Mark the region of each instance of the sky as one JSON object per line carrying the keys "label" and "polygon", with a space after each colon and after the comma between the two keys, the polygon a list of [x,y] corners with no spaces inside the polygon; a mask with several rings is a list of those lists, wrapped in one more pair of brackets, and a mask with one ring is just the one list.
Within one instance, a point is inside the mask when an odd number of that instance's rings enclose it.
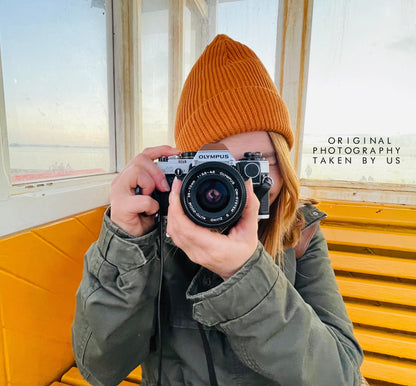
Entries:
{"label": "sky", "polygon": [[263,63],[273,80],[274,80],[277,26],[278,6],[278,1],[272,0],[243,0],[220,3],[218,13],[218,33],[224,33],[234,39],[243,43],[254,50],[256,54]]}
{"label": "sky", "polygon": [[44,0],[0,0],[0,44],[7,117],[9,143],[38,144],[50,144],[61,143],[69,145],[78,145],[90,142],[96,145],[104,145],[108,143],[108,123],[106,17],[102,0],[62,0],[58,1]]}
{"label": "sky", "polygon": [[305,129],[310,136],[320,133],[324,136],[335,134],[352,135],[360,135],[372,133],[376,135],[406,134],[416,134],[416,126],[414,115],[416,104],[415,88],[416,84],[416,0],[353,0],[333,1],[315,0],[314,4],[308,84]]}

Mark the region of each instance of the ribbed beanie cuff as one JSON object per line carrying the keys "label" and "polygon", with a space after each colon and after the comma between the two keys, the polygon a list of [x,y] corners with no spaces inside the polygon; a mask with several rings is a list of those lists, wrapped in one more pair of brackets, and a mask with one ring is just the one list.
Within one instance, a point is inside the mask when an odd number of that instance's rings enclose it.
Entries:
{"label": "ribbed beanie cuff", "polygon": [[199,58],[192,69],[184,85],[178,107],[175,125],[175,141],[178,148],[183,151],[197,151],[203,144],[215,142],[231,135],[256,131],[271,131],[279,133],[285,137],[290,149],[293,145],[293,138],[288,111],[274,84],[263,65],[253,51],[246,46],[233,40],[225,35],[218,35]]}

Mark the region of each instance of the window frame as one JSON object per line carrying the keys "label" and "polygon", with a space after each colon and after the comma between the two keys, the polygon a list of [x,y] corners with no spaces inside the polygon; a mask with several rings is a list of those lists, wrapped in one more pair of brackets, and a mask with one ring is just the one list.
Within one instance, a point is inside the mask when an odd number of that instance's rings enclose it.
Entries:
{"label": "window frame", "polygon": [[[275,79],[278,88],[289,109],[295,140],[291,155],[297,173],[300,177],[302,158],[303,138],[308,76],[313,7],[313,0],[279,0]],[[377,183],[367,183],[336,180],[337,181],[301,179],[301,195],[308,198],[312,197],[319,200],[357,201],[407,205],[416,205],[416,185]]]}
{"label": "window frame", "polygon": [[130,142],[130,137],[126,138],[127,132],[125,128],[128,123],[124,117],[129,107],[123,100],[126,96],[126,88],[124,71],[127,48],[123,46],[123,36],[126,32],[125,20],[128,16],[126,7],[130,2],[125,1],[121,2],[106,0],[108,85],[111,162],[111,169],[117,172],[98,175],[16,184],[11,184],[8,148],[4,93],[0,51],[0,132],[1,136],[0,153],[0,211],[2,215],[0,221],[0,237],[4,236],[88,210],[108,204],[110,184],[116,173],[124,167],[126,161],[135,150],[134,142],[129,150],[125,144]]}

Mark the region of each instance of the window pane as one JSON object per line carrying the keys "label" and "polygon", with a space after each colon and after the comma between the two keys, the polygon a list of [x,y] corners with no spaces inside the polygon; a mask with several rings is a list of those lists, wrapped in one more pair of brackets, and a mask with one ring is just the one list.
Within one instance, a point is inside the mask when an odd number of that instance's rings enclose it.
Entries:
{"label": "window pane", "polygon": [[208,43],[208,38],[206,28],[206,22],[196,6],[194,0],[187,0],[185,9],[184,10],[184,19],[183,32],[184,36],[183,43],[184,53],[182,82],[183,84],[196,61],[202,53]]}
{"label": "window pane", "polygon": [[168,109],[169,59],[168,55],[169,47],[169,0],[142,0],[141,29],[142,46],[141,49],[142,71],[141,83],[142,93],[142,110],[143,142],[142,147],[154,146],[168,143]]}
{"label": "window pane", "polygon": [[54,0],[0,1],[0,41],[11,174],[13,182],[102,173],[111,171],[107,61],[106,20],[105,0],[71,0],[60,2]]}
{"label": "window pane", "polygon": [[416,78],[416,0],[344,0],[336,1],[314,0],[311,47],[308,82],[301,177],[310,179],[341,180],[367,182],[416,184],[416,132],[414,123]]}
{"label": "window pane", "polygon": [[274,0],[239,0],[235,1],[220,1],[218,5],[218,14],[217,33],[223,33],[253,49],[264,65],[274,81],[275,69],[276,41],[277,29],[278,1]]}

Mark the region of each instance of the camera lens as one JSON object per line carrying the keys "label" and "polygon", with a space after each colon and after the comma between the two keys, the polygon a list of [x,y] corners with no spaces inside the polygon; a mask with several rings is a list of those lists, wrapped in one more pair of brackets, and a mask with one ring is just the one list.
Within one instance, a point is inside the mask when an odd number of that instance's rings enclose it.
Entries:
{"label": "camera lens", "polygon": [[246,202],[246,192],[243,178],[236,168],[220,162],[213,161],[203,163],[191,168],[188,174],[183,179],[180,196],[182,206],[186,215],[197,224],[211,228],[224,227],[235,224],[240,217]]}
{"label": "camera lens", "polygon": [[196,198],[198,203],[203,210],[213,213],[223,210],[226,206],[229,201],[229,194],[227,189],[223,183],[217,179],[211,178],[204,181],[198,189],[196,193]]}

